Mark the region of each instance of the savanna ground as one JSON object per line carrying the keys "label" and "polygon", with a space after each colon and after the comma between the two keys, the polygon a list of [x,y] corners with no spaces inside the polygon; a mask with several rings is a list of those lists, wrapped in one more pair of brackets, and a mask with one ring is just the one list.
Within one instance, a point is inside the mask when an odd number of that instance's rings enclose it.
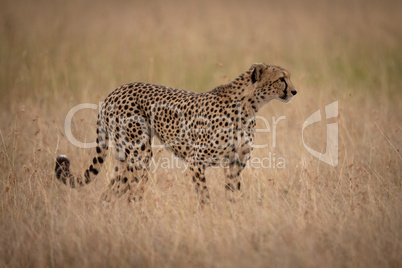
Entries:
{"label": "savanna ground", "polygon": [[[402,1],[179,1],[18,1],[1,1],[0,20],[0,267],[358,267],[402,267],[402,123],[402,78]],[[247,168],[242,175],[242,195],[235,204],[225,200],[223,170],[211,168],[206,174],[213,204],[203,210],[200,206],[184,166],[167,152],[155,149],[155,165],[143,202],[128,206],[124,197],[107,210],[100,205],[100,196],[108,181],[112,165],[109,160],[96,181],[84,188],[72,190],[56,181],[53,173],[56,154],[66,154],[71,158],[73,172],[82,172],[89,162],[92,149],[75,148],[66,138],[64,121],[69,109],[80,103],[99,103],[116,87],[127,82],[143,81],[202,92],[229,81],[249,68],[255,62],[279,65],[289,70],[299,93],[289,105],[274,100],[258,113],[269,121],[270,131],[257,133],[257,142],[269,147],[253,150],[253,168]],[[304,142],[316,151],[325,152],[326,123],[338,123],[339,163],[335,168],[314,158],[303,146],[302,123],[318,109],[325,118],[324,107],[336,101],[339,106],[338,117],[309,126],[304,131]],[[75,114],[72,131],[80,141],[94,141],[96,110],[86,109]],[[277,123],[275,139],[272,116],[285,118]],[[267,129],[261,121],[258,127]]]}

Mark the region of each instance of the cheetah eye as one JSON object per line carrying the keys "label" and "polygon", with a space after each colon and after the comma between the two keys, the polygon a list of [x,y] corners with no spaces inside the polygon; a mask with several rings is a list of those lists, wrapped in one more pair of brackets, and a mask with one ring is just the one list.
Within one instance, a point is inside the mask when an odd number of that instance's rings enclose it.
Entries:
{"label": "cheetah eye", "polygon": [[285,78],[283,77],[280,78],[281,82],[285,82]]}

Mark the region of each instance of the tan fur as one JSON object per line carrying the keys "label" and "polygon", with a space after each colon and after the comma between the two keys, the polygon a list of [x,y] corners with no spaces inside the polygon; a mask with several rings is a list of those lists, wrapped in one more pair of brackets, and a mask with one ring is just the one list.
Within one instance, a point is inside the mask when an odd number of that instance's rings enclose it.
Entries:
{"label": "tan fur", "polygon": [[185,160],[189,165],[196,191],[202,203],[209,202],[209,195],[205,177],[205,169],[210,166],[224,163],[227,179],[226,188],[229,194],[240,190],[239,174],[245,167],[250,155],[254,138],[255,114],[263,106],[275,98],[285,103],[290,102],[297,92],[290,80],[290,74],[282,68],[259,63],[251,66],[249,70],[228,84],[220,86],[209,92],[197,93],[155,85],[140,83],[126,84],[116,89],[105,99],[98,117],[98,135],[96,153],[89,168],[84,172],[84,180],[70,173],[68,157],[59,156],[56,161],[56,177],[64,183],[73,187],[88,184],[100,172],[110,141],[115,149],[117,164],[115,168],[115,175],[112,179],[109,188],[102,196],[103,201],[109,201],[114,197],[119,197],[129,191],[128,200],[132,201],[141,199],[148,176],[150,161],[152,157],[151,139],[154,134],[177,156]]}

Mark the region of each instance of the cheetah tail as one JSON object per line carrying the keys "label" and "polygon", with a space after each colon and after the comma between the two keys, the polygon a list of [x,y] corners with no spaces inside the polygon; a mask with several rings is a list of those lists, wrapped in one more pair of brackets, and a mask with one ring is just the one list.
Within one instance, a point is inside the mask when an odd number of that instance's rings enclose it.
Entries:
{"label": "cheetah tail", "polygon": [[70,161],[65,155],[61,155],[57,156],[56,160],[55,171],[56,178],[66,185],[70,186],[71,188],[75,188],[78,186],[83,186],[91,182],[94,178],[100,171],[103,163],[106,156],[108,147],[102,148],[98,146],[96,148],[97,155],[93,159],[91,164],[88,169],[85,170],[84,175],[84,179],[80,176],[74,176],[70,171]]}

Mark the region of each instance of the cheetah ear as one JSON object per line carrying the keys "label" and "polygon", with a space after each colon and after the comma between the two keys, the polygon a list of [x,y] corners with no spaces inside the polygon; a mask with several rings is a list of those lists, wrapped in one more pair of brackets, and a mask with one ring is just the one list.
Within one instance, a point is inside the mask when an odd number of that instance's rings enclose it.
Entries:
{"label": "cheetah ear", "polygon": [[260,81],[263,71],[266,67],[265,68],[265,64],[259,63],[257,63],[252,65],[251,69],[253,69],[252,73],[251,74],[251,80],[253,84],[258,81]]}

